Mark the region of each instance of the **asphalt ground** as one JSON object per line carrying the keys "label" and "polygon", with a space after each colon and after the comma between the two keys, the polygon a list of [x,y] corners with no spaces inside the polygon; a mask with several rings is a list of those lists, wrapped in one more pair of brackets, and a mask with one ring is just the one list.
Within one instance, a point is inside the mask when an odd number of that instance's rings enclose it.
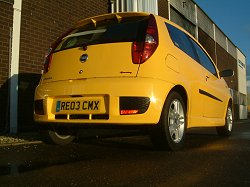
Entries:
{"label": "asphalt ground", "polygon": [[[0,134],[0,147],[3,146],[12,146],[19,145],[32,144],[36,144],[43,143],[42,138],[39,132],[37,131],[33,131],[29,132],[21,132],[17,134]],[[91,139],[95,139],[109,137],[129,136],[133,136],[142,133],[141,131],[133,130],[127,130],[107,129],[85,129],[80,131],[80,138]],[[243,120],[235,121],[234,124],[236,126],[242,123],[250,125],[250,119],[246,119],[248,120]],[[202,128],[196,128],[194,129],[190,129],[189,128],[188,133],[200,133],[202,132]],[[205,131],[209,133],[209,132],[214,133],[215,128],[204,128]]]}
{"label": "asphalt ground", "polygon": [[150,142],[150,138],[137,131],[98,129],[83,129],[80,137],[77,142],[64,146],[56,146],[43,143],[40,138],[38,132],[20,133],[17,135],[6,135],[2,136],[2,146],[0,146],[0,186],[16,187],[27,186],[80,186],[146,186],[203,187],[209,187],[213,186],[224,187],[250,187],[250,121],[244,120],[235,123],[233,135],[228,138],[218,136],[216,132],[215,128],[197,128],[188,130],[186,138],[186,143],[182,150],[176,152],[172,152],[157,150]]}

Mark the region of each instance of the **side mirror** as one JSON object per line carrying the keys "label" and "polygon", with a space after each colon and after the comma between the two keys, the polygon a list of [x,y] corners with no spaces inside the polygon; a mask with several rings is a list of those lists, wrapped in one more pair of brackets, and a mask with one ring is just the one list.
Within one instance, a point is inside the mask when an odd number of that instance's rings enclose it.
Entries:
{"label": "side mirror", "polygon": [[234,71],[231,69],[226,69],[228,70],[224,70],[220,72],[219,73],[220,77],[229,77],[234,76]]}

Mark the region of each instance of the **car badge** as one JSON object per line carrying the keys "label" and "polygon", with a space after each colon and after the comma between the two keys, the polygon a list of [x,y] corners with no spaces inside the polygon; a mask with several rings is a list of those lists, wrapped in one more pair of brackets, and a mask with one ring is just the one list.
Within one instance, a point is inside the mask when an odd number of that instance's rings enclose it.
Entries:
{"label": "car badge", "polygon": [[88,60],[88,55],[87,54],[83,54],[80,58],[80,62],[84,63],[85,62]]}

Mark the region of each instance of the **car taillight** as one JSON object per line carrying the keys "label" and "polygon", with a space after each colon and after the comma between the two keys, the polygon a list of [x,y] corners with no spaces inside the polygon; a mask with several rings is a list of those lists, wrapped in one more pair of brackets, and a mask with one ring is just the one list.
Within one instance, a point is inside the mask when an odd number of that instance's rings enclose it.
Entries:
{"label": "car taillight", "polygon": [[49,70],[51,62],[52,56],[52,48],[50,48],[48,52],[49,53],[45,55],[44,68],[43,73],[47,73]]}
{"label": "car taillight", "polygon": [[65,36],[66,36],[74,30],[75,29],[70,28],[72,29],[70,29],[62,35],[53,43],[49,49],[47,54],[45,55],[44,68],[43,73],[47,73],[49,70],[51,64],[52,56],[53,53],[55,49],[59,44]]}
{"label": "car taillight", "polygon": [[150,17],[147,28],[145,38],[146,39],[142,42],[133,42],[132,47],[132,60],[134,64],[141,64],[145,62],[146,60],[150,58],[155,51],[158,46],[158,31],[156,21],[153,15],[150,15]]}

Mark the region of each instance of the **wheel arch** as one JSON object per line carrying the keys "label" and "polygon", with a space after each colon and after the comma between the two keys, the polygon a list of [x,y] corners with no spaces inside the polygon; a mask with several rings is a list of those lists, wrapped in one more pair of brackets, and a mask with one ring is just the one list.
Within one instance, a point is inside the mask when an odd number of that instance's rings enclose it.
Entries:
{"label": "wheel arch", "polygon": [[[187,128],[187,120],[184,120],[184,128],[181,130],[180,126],[178,126],[178,130],[180,128],[181,132],[177,134],[181,134],[180,138],[181,139],[176,141],[175,137],[176,137],[172,130],[170,130],[169,125],[166,123],[169,123],[168,114],[170,110],[168,109],[171,107],[173,100],[177,98],[183,100],[179,102],[181,102],[184,110],[183,113],[185,114],[182,115],[173,115],[173,121],[175,121],[178,117],[178,121],[172,123],[180,123],[180,119],[179,116],[183,116],[187,117],[186,116],[185,112],[187,112],[188,100],[188,96],[186,91],[184,87],[180,85],[176,85],[171,89],[170,89],[166,97],[164,105],[162,111],[160,120],[158,124],[152,129],[151,134],[151,140],[154,145],[161,149],[174,151],[178,150],[182,147],[184,146],[184,141]],[[174,117],[178,116],[177,118]]]}
{"label": "wheel arch", "polygon": [[228,105],[232,105],[230,106],[233,107],[233,102],[231,97],[228,102]]}
{"label": "wheel arch", "polygon": [[173,92],[174,91],[178,93],[179,93],[183,100],[185,104],[186,110],[187,112],[188,110],[188,95],[185,88],[181,85],[177,85],[175,86],[171,89],[169,93]]}
{"label": "wheel arch", "polygon": [[[229,99],[227,107],[230,106],[231,106],[233,118],[233,120],[235,115],[234,114],[234,109],[233,102],[232,98],[229,98]],[[227,111],[227,108],[226,109]],[[226,115],[226,114],[225,113],[225,115]]]}

